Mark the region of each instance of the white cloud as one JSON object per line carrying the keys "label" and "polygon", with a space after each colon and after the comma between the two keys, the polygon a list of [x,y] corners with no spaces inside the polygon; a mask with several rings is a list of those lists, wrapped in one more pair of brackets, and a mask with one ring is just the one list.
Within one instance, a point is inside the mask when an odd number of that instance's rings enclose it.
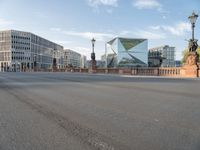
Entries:
{"label": "white cloud", "polygon": [[87,0],[89,5],[89,6],[93,7],[97,8],[95,7],[102,6],[108,6],[117,7],[118,5],[118,0]]}
{"label": "white cloud", "polygon": [[0,18],[0,25],[3,26],[9,25],[13,25],[15,23],[12,21],[10,21]]}
{"label": "white cloud", "polygon": [[142,38],[153,40],[161,39],[165,39],[166,37],[165,33],[159,32],[160,31],[156,32],[151,30],[153,29],[148,30],[150,29],[145,30],[144,28],[144,30],[140,29],[137,29],[133,30],[124,30],[119,33],[119,36],[129,37]]}
{"label": "white cloud", "polygon": [[134,0],[133,2],[133,6],[139,9],[156,9],[161,11],[162,9],[162,5],[156,0]]}
{"label": "white cloud", "polygon": [[72,43],[72,41],[68,41],[60,40],[54,40],[54,42],[59,44],[64,45]]}
{"label": "white cloud", "polygon": [[160,30],[161,28],[161,26],[157,25],[159,26],[150,26],[149,28],[153,30]]}
{"label": "white cloud", "polygon": [[69,31],[61,29],[62,28],[57,28],[57,27],[55,28],[51,28],[48,30],[52,31],[67,35],[71,36],[82,37],[80,38],[90,39],[94,38],[99,41],[105,41],[110,38],[113,38],[115,35],[111,33],[107,33],[95,32],[80,32],[73,30],[69,30]]}
{"label": "white cloud", "polygon": [[76,36],[88,39],[96,38],[95,39],[100,41],[104,41],[109,38],[111,38],[115,35],[108,33],[104,33],[90,32],[83,32],[69,31],[63,31],[64,34],[72,36]]}
{"label": "white cloud", "polygon": [[52,31],[58,32],[61,31],[61,28],[58,28],[54,27],[49,29]]}
{"label": "white cloud", "polygon": [[126,35],[131,34],[131,31],[127,30],[124,30],[120,32],[120,36],[128,36]]}
{"label": "white cloud", "polygon": [[163,31],[167,33],[169,33],[176,36],[181,36],[185,34],[187,32],[191,31],[191,25],[189,23],[185,22],[180,22],[178,23],[173,26],[166,25],[156,26],[151,26],[150,28],[154,30],[158,30]]}
{"label": "white cloud", "polygon": [[82,54],[83,55],[87,56],[88,59],[90,57],[91,49],[90,48],[82,47],[74,47],[74,50]]}
{"label": "white cloud", "polygon": [[150,31],[143,30],[139,30],[137,31],[133,34],[139,38],[143,38],[153,40],[161,39],[165,39],[166,37],[165,33],[159,32],[155,32],[157,33]]}
{"label": "white cloud", "polygon": [[173,27],[174,26],[163,26],[163,29],[169,32],[174,35],[179,36],[186,34],[185,33],[190,31],[191,29],[191,25],[188,23],[182,22],[178,24]]}

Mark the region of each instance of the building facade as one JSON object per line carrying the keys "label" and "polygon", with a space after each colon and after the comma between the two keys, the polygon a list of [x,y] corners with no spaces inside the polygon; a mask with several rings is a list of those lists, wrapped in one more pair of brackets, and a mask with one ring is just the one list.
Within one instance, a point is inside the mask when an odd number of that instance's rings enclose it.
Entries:
{"label": "building facade", "polygon": [[81,59],[80,66],[82,68],[86,68],[87,66],[87,57],[83,55],[81,55]]}
{"label": "building facade", "polygon": [[87,64],[86,60],[86,56],[82,55],[81,54],[69,49],[65,49],[64,52],[64,66],[67,67],[81,68],[85,68],[86,66],[86,62]]}
{"label": "building facade", "polygon": [[[105,68],[105,61],[101,60],[96,60],[96,68],[100,69]],[[91,60],[88,60],[87,63],[87,68],[92,68],[92,65]]]}
{"label": "building facade", "polygon": [[171,47],[171,46],[166,45],[164,46],[153,48],[149,50],[148,59],[148,63],[150,67],[175,67],[175,47]]}
{"label": "building facade", "polygon": [[114,68],[118,67],[123,68],[138,67],[142,67],[147,66],[148,62],[148,40],[146,39],[140,39],[122,38],[118,37],[106,43],[106,53],[103,57],[102,55],[102,60],[106,62],[106,67],[110,68]]}
{"label": "building facade", "polygon": [[14,30],[9,30],[7,31],[0,31],[0,71],[14,71],[31,70],[35,68],[38,69],[51,69],[53,64],[53,59],[55,56],[56,62],[56,64],[58,68],[63,68],[63,47],[55,43],[36,35],[29,32],[18,31]]}

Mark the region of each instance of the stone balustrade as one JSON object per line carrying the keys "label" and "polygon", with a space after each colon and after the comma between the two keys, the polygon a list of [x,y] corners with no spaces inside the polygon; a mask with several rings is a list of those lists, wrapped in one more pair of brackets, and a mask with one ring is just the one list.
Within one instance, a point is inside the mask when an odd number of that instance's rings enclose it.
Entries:
{"label": "stone balustrade", "polygon": [[172,68],[159,68],[158,74],[160,75],[158,76],[181,76],[181,70],[180,72],[181,68],[179,67],[176,67]]}
{"label": "stone balustrade", "polygon": [[[187,67],[177,67],[167,68],[169,67],[163,68],[159,68],[141,67],[129,69],[117,68],[111,68],[107,69],[103,68],[99,68],[94,70],[82,68],[73,68],[61,69],[51,70],[53,69],[45,70],[37,70],[37,72],[46,72],[44,71],[53,72],[68,72],[83,73],[87,73],[106,74],[119,74],[123,75],[142,76],[156,76],[181,77],[199,77],[200,75],[200,64],[199,64],[196,70],[196,73],[194,69],[190,71],[191,68],[189,66],[189,70]],[[192,75],[188,75],[191,71]]]}

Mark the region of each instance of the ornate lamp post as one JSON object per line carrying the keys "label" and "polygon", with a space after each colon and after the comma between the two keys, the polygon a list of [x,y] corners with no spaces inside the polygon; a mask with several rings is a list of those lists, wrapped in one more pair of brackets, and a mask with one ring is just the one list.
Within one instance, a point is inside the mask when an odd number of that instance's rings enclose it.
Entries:
{"label": "ornate lamp post", "polygon": [[95,56],[94,47],[96,40],[94,38],[91,40],[92,44],[92,50],[91,57],[92,69],[95,70],[96,68],[96,63]]}
{"label": "ornate lamp post", "polygon": [[188,17],[188,18],[190,21],[192,25],[192,40],[194,40],[194,30],[196,21],[198,17],[198,14],[194,14],[196,13],[194,11],[191,16]]}
{"label": "ornate lamp post", "polygon": [[190,20],[192,27],[192,39],[189,40],[189,52],[186,57],[186,61],[183,67],[182,68],[182,74],[187,77],[199,77],[199,73],[198,56],[197,51],[196,51],[198,46],[197,41],[199,40],[195,39],[194,34],[194,30],[196,21],[198,17],[198,15],[193,12],[191,16],[188,17],[189,21]]}
{"label": "ornate lamp post", "polygon": [[197,13],[196,15],[195,12],[193,12],[191,16],[188,17],[189,20],[192,26],[192,39],[190,39],[189,44],[189,51],[192,52],[196,52],[196,50],[198,46],[197,41],[199,41],[195,39],[194,34],[194,30],[196,21],[198,17]]}

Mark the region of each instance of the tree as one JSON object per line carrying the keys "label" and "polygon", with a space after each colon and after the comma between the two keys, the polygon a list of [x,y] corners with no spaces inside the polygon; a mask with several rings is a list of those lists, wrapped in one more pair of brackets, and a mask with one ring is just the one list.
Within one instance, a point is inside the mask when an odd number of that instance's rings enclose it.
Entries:
{"label": "tree", "polygon": [[[187,47],[182,53],[183,58],[182,59],[182,63],[185,63],[186,61],[187,56],[189,53],[189,51]],[[199,58],[199,63],[200,61],[200,45],[197,49],[197,51]]]}

